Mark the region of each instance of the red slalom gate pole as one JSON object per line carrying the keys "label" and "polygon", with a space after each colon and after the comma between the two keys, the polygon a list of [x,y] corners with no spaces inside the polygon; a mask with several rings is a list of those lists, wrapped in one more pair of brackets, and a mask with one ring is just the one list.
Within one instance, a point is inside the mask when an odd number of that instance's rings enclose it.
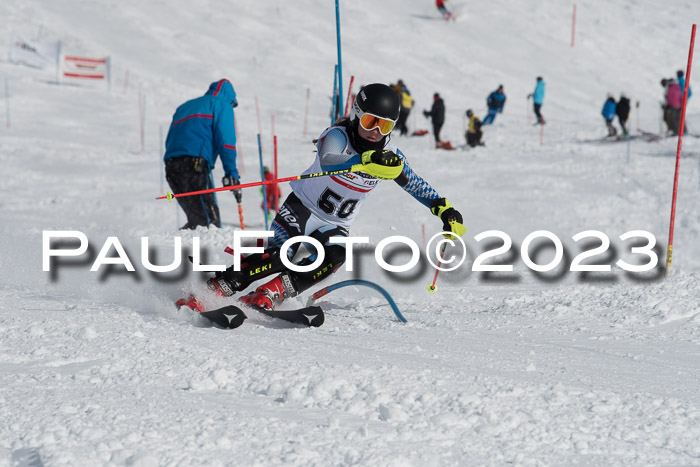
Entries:
{"label": "red slalom gate pole", "polygon": [[577,7],[575,2],[573,5],[572,24],[571,45],[572,49],[574,47],[575,41],[575,33],[576,19],[576,15]]}
{"label": "red slalom gate pole", "polygon": [[543,135],[544,125],[540,124],[540,146],[544,145],[543,144]]}
{"label": "red slalom gate pole", "polygon": [[687,68],[685,85],[683,95],[683,103],[681,113],[680,126],[678,135],[678,139],[676,159],[673,191],[671,212],[669,234],[669,238],[667,250],[666,267],[666,277],[671,276],[672,251],[677,194],[679,173],[679,168],[682,143],[689,86],[692,63],[694,44],[696,29],[696,24],[692,24],[692,29]]}
{"label": "red slalom gate pole", "polygon": [[354,74],[351,78],[348,88],[348,92],[346,100],[345,110],[344,111],[343,116],[347,116],[350,108],[351,102],[352,89],[355,77],[354,78]]}
{"label": "red slalom gate pole", "polygon": [[[274,151],[274,178],[277,179],[278,175],[278,150],[277,135],[275,135],[273,139]],[[274,194],[273,193],[274,199],[274,207],[276,213],[279,209],[279,194],[278,187],[275,187]]]}

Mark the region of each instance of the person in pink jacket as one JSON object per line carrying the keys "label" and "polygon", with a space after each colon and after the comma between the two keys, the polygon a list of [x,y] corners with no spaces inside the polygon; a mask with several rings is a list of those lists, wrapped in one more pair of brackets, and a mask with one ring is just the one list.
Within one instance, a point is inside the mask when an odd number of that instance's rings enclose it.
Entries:
{"label": "person in pink jacket", "polygon": [[669,114],[669,128],[674,136],[679,134],[682,100],[682,91],[679,84],[675,79],[667,80],[666,87],[666,104]]}

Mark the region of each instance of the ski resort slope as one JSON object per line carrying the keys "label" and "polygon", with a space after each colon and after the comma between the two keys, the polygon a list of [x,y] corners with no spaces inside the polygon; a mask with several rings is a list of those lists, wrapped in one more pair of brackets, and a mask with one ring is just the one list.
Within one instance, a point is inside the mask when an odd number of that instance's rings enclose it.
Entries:
{"label": "ski resort slope", "polygon": [[[408,273],[389,275],[375,264],[373,247],[390,235],[408,236],[422,246],[442,223],[393,183],[383,183],[363,206],[351,234],[370,237],[371,246],[357,251],[354,272],[339,271],[327,284],[356,277],[379,283],[393,296],[408,323],[399,323],[381,295],[362,287],[343,288],[319,300],[327,319],[321,328],[307,329],[246,310],[249,318],[238,330],[222,330],[172,303],[189,292],[203,293],[205,274],[192,272],[189,263],[171,274],[152,274],[142,266],[140,237],[149,237],[153,263],[167,263],[178,235],[188,252],[196,235],[208,264],[232,264],[224,250],[240,225],[233,195],[219,193],[224,228],[178,232],[185,220],[174,203],[153,200],[163,192],[162,145],[174,109],[183,101],[204,94],[210,82],[228,77],[238,93],[239,161],[244,183],[259,180],[256,99],[260,110],[264,161],[271,166],[271,114],[279,139],[279,176],[299,175],[314,159],[312,139],[328,126],[336,51],[333,1],[309,0],[286,2],[24,0],[0,3],[0,37],[16,33],[43,41],[62,40],[65,54],[112,58],[111,92],[103,84],[55,83],[55,70],[39,70],[0,61],[0,74],[8,83],[11,126],[0,125],[0,233],[0,466],[11,465],[564,465],[697,465],[700,461],[700,139],[700,96],[690,99],[680,170],[672,276],[664,280],[662,271],[631,275],[614,265],[609,273],[568,272],[573,257],[600,241],[571,239],[581,231],[598,230],[610,238],[612,247],[587,264],[645,263],[619,235],[640,229],[655,235],[660,265],[665,261],[677,140],[604,142],[605,129],[600,111],[607,93],[627,93],[634,104],[629,128],[660,132],[661,79],[686,66],[691,23],[700,17],[700,3],[681,0],[666,8],[650,0],[578,1],[575,46],[571,47],[571,2],[450,1],[457,21],[443,22],[430,0],[342,1],[343,85],[404,80],[416,100],[409,129],[429,128],[422,114],[438,91],[448,106],[442,138],[463,145],[463,112],[470,107],[483,118],[487,94],[503,83],[508,98],[504,112],[484,132],[485,148],[436,151],[430,137],[393,137],[415,170],[464,215],[468,261],[454,273],[439,273],[437,293],[427,293],[434,270],[422,266]],[[528,233],[548,229],[562,240],[567,254],[556,270],[538,275],[521,260],[521,246]],[[42,272],[42,231],[79,230],[89,238],[88,254],[54,263],[52,272]],[[485,274],[470,271],[476,256],[501,244],[494,238],[477,242],[473,237],[494,229],[510,236],[514,247],[496,260],[514,266],[514,272]],[[89,271],[107,237],[118,237],[137,272],[127,273],[121,265]],[[527,121],[537,75],[547,82],[544,133]],[[265,230],[259,190],[244,191],[243,206],[247,229]],[[145,99],[145,151],[139,139],[139,98]],[[555,256],[546,246],[533,259],[544,265]],[[291,308],[305,305],[308,293],[284,303]],[[307,88],[310,92],[307,133],[303,135]],[[208,309],[228,302],[203,295]],[[400,251],[391,261],[408,261],[408,254]],[[213,172],[217,185],[224,173],[218,165]]]}

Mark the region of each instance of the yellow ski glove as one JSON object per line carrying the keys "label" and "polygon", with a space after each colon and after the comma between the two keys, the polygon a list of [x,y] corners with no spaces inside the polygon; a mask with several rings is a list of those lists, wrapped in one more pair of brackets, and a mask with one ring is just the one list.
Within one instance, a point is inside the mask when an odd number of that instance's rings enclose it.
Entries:
{"label": "yellow ski glove", "polygon": [[[443,221],[443,232],[451,232],[460,237],[464,235],[467,231],[466,227],[462,224],[463,220],[462,215],[455,209],[451,205],[447,199],[441,198],[432,200],[430,207],[431,212]],[[447,238],[451,237],[448,234],[443,234]]]}
{"label": "yellow ski glove", "polygon": [[389,150],[377,151],[372,150],[362,153],[362,171],[377,178],[385,180],[391,180],[396,179],[402,173],[404,165],[403,160],[396,154]]}

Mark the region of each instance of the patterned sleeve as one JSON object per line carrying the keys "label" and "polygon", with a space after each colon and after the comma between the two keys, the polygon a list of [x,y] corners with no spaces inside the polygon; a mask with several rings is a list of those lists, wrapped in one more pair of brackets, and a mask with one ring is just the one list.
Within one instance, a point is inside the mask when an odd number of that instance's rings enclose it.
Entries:
{"label": "patterned sleeve", "polygon": [[352,156],[343,152],[348,146],[347,136],[339,128],[328,132],[318,144],[318,153],[321,166],[324,171],[331,171],[348,169],[355,164],[361,163],[361,155]]}
{"label": "patterned sleeve", "polygon": [[425,180],[418,175],[413,171],[403,153],[397,149],[396,152],[404,160],[404,167],[400,176],[395,179],[396,183],[423,205],[430,208],[430,200],[442,198],[433,187]]}

